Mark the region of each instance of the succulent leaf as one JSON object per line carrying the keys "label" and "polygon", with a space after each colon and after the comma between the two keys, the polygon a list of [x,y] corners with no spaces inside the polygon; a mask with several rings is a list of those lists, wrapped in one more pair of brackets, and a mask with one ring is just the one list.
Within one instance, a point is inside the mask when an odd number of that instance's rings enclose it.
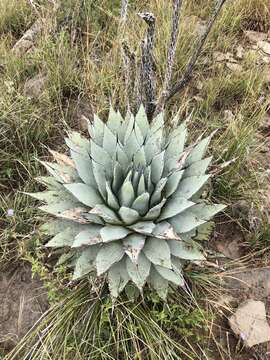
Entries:
{"label": "succulent leaf", "polygon": [[152,287],[158,294],[163,300],[166,300],[167,295],[168,291],[168,284],[169,284],[168,280],[167,280],[158,273],[154,266],[152,266],[151,269],[149,280],[149,282]]}
{"label": "succulent leaf", "polygon": [[188,260],[205,260],[205,258],[201,251],[200,251],[198,247],[192,246],[192,244],[187,244],[182,241],[171,240],[167,242],[169,243],[170,251],[172,255],[181,259]]}
{"label": "succulent leaf", "polygon": [[143,251],[147,257],[152,263],[156,265],[160,265],[169,268],[171,268],[171,256],[170,249],[166,241],[162,239],[152,237],[148,237],[146,241]]}
{"label": "succulent leaf", "polygon": [[96,183],[93,171],[93,168],[92,163],[89,157],[88,158],[74,151],[71,151],[71,156],[75,163],[78,174],[84,183],[93,187],[96,187]]}
{"label": "succulent leaf", "polygon": [[112,225],[110,225],[108,224],[100,230],[100,234],[103,241],[104,242],[108,242],[125,238],[128,234],[132,231],[122,226]]}
{"label": "succulent leaf", "polygon": [[173,270],[168,269],[168,268],[157,265],[155,265],[155,268],[160,275],[167,280],[175,284],[175,285],[182,286],[184,285],[184,281],[183,277]]}
{"label": "succulent leaf", "polygon": [[100,248],[97,254],[96,259],[96,264],[97,274],[100,275],[106,272],[112,265],[121,260],[124,255],[124,251],[123,246],[122,246],[118,243],[114,242],[110,242],[112,243],[105,244]]}
{"label": "succulent leaf", "polygon": [[82,183],[75,183],[71,184],[68,184],[64,185],[67,190],[80,202],[87,206],[92,207],[93,207],[97,204],[102,204],[102,199],[98,192],[92,187]]}
{"label": "succulent leaf", "polygon": [[99,248],[97,245],[86,249],[83,249],[80,255],[76,261],[73,276],[73,280],[75,280],[94,270],[95,267],[94,262],[98,252]]}
{"label": "succulent leaf", "polygon": [[109,288],[112,296],[114,297],[118,297],[118,296],[123,290],[127,284],[129,282],[130,278],[127,272],[126,265],[126,259],[122,259],[122,260],[118,262],[112,266],[111,267],[108,272],[108,276]]}
{"label": "succulent leaf", "polygon": [[129,257],[126,260],[126,265],[128,273],[131,279],[137,287],[138,287],[141,291],[146,281],[150,271],[151,263],[146,257],[143,253],[140,253],[137,259],[136,263],[132,262]]}
{"label": "succulent leaf", "polygon": [[102,226],[94,225],[90,225],[92,226],[87,226],[87,229],[85,229],[77,234],[74,241],[72,245],[73,248],[78,247],[90,245],[94,245],[99,243],[102,242],[101,235],[100,237],[100,233]]}
{"label": "succulent leaf", "polygon": [[144,236],[140,234],[134,234],[127,236],[123,241],[123,245],[126,253],[130,258],[132,262],[137,263],[138,259],[138,257],[140,254],[142,249],[143,249],[145,242],[145,236]]}

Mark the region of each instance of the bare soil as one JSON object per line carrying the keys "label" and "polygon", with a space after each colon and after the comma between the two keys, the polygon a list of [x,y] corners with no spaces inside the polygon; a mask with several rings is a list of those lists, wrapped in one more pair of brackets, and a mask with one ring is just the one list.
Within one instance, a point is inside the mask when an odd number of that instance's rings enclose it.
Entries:
{"label": "bare soil", "polygon": [[39,318],[44,311],[48,308],[48,304],[46,292],[40,280],[37,276],[32,277],[31,269],[30,265],[23,263],[12,265],[9,269],[1,271],[0,276],[0,346],[2,349],[9,350],[14,347],[17,343],[30,329]]}
{"label": "bare soil", "polygon": [[270,343],[266,343],[255,346],[251,348],[245,348],[241,340],[234,335],[228,323],[228,319],[241,303],[249,299],[263,301],[266,308],[266,313],[269,318],[270,314],[270,266],[265,265],[269,263],[269,254],[266,252],[259,257],[251,256],[246,260],[246,255],[250,254],[251,250],[239,226],[234,223],[223,222],[217,226],[217,231],[211,241],[211,247],[225,255],[225,257],[218,260],[219,266],[231,264],[228,269],[221,274],[221,279],[222,295],[218,301],[221,304],[220,309],[220,316],[215,320],[213,328],[213,342],[210,347],[211,360],[228,360],[270,360]]}

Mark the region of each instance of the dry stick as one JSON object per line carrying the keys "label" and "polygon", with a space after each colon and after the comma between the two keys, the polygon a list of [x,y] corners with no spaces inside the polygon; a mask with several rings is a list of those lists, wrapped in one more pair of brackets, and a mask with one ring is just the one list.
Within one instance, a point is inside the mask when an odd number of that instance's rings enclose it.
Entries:
{"label": "dry stick", "polygon": [[135,115],[138,111],[140,106],[143,102],[142,90],[143,88],[143,76],[142,65],[142,61],[140,58],[139,60],[135,62],[135,70],[136,74],[134,90],[134,96],[135,100],[134,105],[134,113]]}
{"label": "dry stick", "polygon": [[[124,45],[121,50],[122,56],[123,75],[125,84],[125,94],[127,109],[128,113],[130,110],[130,103],[129,92],[130,74],[130,70],[129,59],[125,50]],[[121,7],[120,18],[119,28],[118,30],[120,34],[121,32],[121,37],[124,30],[124,26],[126,22],[128,9],[128,0],[122,0]],[[123,41],[122,44],[124,43]]]}
{"label": "dry stick", "polygon": [[202,50],[204,44],[218,15],[222,7],[226,1],[227,0],[219,0],[216,4],[215,8],[211,17],[208,22],[208,23],[204,32],[199,39],[196,46],[192,56],[182,77],[179,82],[174,85],[170,91],[165,101],[165,103],[169,100],[176,94],[180,91],[188,84],[192,77],[192,75],[193,69],[199,57]]}
{"label": "dry stick", "polygon": [[136,102],[136,98],[134,95],[135,84],[136,78],[136,58],[134,53],[130,51],[130,50],[126,41],[123,41],[122,46],[122,50],[124,67],[125,75],[124,73],[125,80],[125,84],[127,100],[128,105],[127,103],[128,110],[132,112],[133,113],[135,113],[137,108]]}
{"label": "dry stick", "polygon": [[155,16],[151,13],[146,12],[137,14],[146,22],[148,26],[146,35],[142,43],[142,49],[141,72],[140,76],[141,82],[141,90],[143,93],[145,100],[145,107],[148,118],[151,119],[155,109],[156,99],[156,89],[154,72],[153,67],[153,52],[155,29]]}
{"label": "dry stick", "polygon": [[173,15],[171,33],[170,43],[168,51],[167,60],[167,66],[165,75],[165,79],[162,92],[159,98],[157,103],[155,112],[157,114],[163,110],[167,96],[168,97],[171,86],[172,74],[175,56],[176,50],[177,41],[179,33],[179,22],[181,11],[182,4],[182,0],[173,0]]}
{"label": "dry stick", "polygon": [[128,10],[128,2],[129,4],[128,0],[122,0],[121,9],[121,11],[120,16],[122,21],[126,21]]}

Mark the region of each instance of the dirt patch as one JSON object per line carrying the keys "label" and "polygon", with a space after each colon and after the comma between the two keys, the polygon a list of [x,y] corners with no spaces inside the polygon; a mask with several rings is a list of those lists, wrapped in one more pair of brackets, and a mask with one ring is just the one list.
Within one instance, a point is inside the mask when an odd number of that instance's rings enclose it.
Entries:
{"label": "dirt patch", "polygon": [[233,296],[241,301],[249,299],[262,300],[266,301],[270,300],[270,266],[265,268],[260,268],[248,269],[233,273],[225,278],[226,282],[230,292]]}
{"label": "dirt patch", "polygon": [[10,350],[27,332],[34,324],[48,307],[46,291],[43,287],[41,282],[36,276],[32,279],[31,267],[27,264],[20,264],[6,270],[0,272],[0,347],[6,350]]}
{"label": "dirt patch", "polygon": [[[230,328],[228,320],[231,316],[241,304],[248,300],[262,301],[264,303],[269,325],[270,305],[270,267],[264,265],[269,264],[264,258],[252,257],[250,245],[240,226],[224,218],[217,224],[215,233],[210,242],[211,248],[225,256],[216,260],[219,266],[229,269],[220,275],[221,283],[221,295],[217,302],[219,311],[216,313],[217,317],[214,322],[212,330],[212,334],[213,340],[209,350],[210,359],[250,360],[254,359],[265,360],[270,359],[270,343],[263,343],[249,348],[245,347],[240,337],[235,336]],[[247,219],[248,216],[241,213],[238,218]],[[243,262],[240,258],[245,259]]]}
{"label": "dirt patch", "polygon": [[269,325],[270,303],[270,267],[264,268],[248,268],[237,271],[236,270],[226,273],[223,278],[223,286],[226,286],[227,293],[222,295],[220,302],[222,306],[221,315],[215,320],[215,324],[213,328],[213,336],[216,342],[211,348],[215,359],[246,360],[258,359],[259,360],[266,360],[270,358],[270,343],[268,342],[257,345],[251,348],[245,347],[242,340],[238,337],[234,335],[229,325],[228,320],[238,307],[239,306],[249,300],[262,301],[265,306],[268,323]]}
{"label": "dirt patch", "polygon": [[[228,222],[224,217],[216,227],[215,233],[210,242],[210,246],[217,252],[222,254],[228,259],[237,259],[244,255],[246,250],[246,247],[244,235],[241,230],[239,226],[234,222]],[[223,260],[219,262],[227,262]]]}

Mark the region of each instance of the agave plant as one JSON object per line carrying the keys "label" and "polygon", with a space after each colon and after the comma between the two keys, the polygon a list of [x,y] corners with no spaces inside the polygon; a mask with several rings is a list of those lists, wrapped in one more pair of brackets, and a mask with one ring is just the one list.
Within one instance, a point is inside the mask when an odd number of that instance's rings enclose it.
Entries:
{"label": "agave plant", "polygon": [[89,127],[90,141],[74,131],[65,139],[70,151],[70,156],[51,151],[56,162],[42,162],[51,176],[39,178],[49,190],[30,195],[48,204],[39,208],[57,218],[52,221],[44,224],[41,229],[53,237],[45,246],[64,249],[58,263],[65,262],[74,268],[73,278],[77,279],[88,274],[107,277],[112,296],[117,297],[127,284],[132,283],[141,291],[146,284],[157,291],[162,298],[166,297],[169,284],[184,286],[183,267],[186,261],[204,260],[203,248],[193,240],[197,228],[206,222],[225,206],[216,204],[208,204],[200,198],[202,188],[209,178],[205,173],[212,157],[203,158],[211,137],[198,140],[196,144],[186,147],[187,128],[185,122],[178,126],[177,118],[172,122],[177,125],[167,133],[164,126],[164,114],[160,114],[149,124],[143,105],[136,116],[130,115],[125,119],[111,108],[106,125],[96,115]]}

